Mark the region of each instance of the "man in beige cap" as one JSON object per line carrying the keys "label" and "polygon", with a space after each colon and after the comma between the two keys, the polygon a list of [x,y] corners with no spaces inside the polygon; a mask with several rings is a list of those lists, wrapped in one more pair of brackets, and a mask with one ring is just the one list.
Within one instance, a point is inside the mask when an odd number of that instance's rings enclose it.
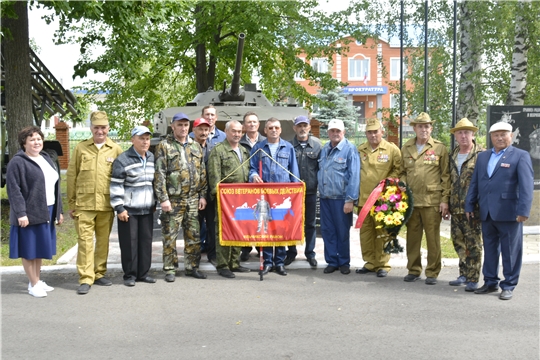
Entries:
{"label": "man in beige cap", "polygon": [[[104,277],[107,269],[107,261],[109,246],[109,238],[114,218],[114,213],[110,201],[110,185],[113,161],[122,153],[121,147],[107,137],[109,126],[107,114],[103,111],[95,111],[90,115],[92,138],[79,143],[74,150],[67,172],[67,193],[69,205],[69,214],[75,221],[75,226],[78,236],[77,268],[79,275],[79,287],[77,292],[82,295],[87,294],[93,284],[104,286],[110,286],[112,282]],[[94,248],[94,233],[96,239]]]}
{"label": "man in beige cap", "polygon": [[459,276],[456,280],[450,281],[448,285],[455,286],[466,285],[465,291],[472,292],[477,289],[482,261],[482,249],[481,226],[478,204],[474,208],[475,219],[468,220],[465,214],[465,199],[475,167],[478,153],[482,151],[475,141],[474,136],[478,129],[473,123],[466,118],[462,118],[450,131],[454,136],[458,145],[451,154],[450,159],[451,192],[449,206],[451,217],[451,236],[455,250],[459,257]]}
{"label": "man in beige cap", "polygon": [[409,272],[404,281],[413,282],[419,279],[422,271],[421,252],[421,243],[423,234],[425,231],[428,252],[425,283],[429,285],[435,285],[441,268],[440,226],[441,218],[449,219],[448,203],[450,194],[449,157],[445,144],[431,137],[432,127],[433,122],[427,113],[422,112],[415,120],[410,122],[417,136],[405,143],[401,149],[402,157],[401,174],[400,179],[408,184],[413,194],[414,208],[407,225],[406,245],[408,262],[407,267]]}
{"label": "man in beige cap", "polygon": [[[370,194],[380,181],[388,177],[398,178],[401,164],[401,154],[399,148],[395,145],[383,139],[384,129],[379,119],[374,118],[366,120],[366,133],[367,141],[358,147],[361,166],[361,176],[360,189],[358,205],[361,210]],[[356,270],[356,273],[363,274],[376,273],[378,277],[386,277],[390,267],[389,263],[390,255],[384,252],[384,244],[387,238],[386,232],[382,229],[376,229],[376,224],[373,217],[367,215],[360,230],[360,240],[362,256],[365,263],[363,267]]]}

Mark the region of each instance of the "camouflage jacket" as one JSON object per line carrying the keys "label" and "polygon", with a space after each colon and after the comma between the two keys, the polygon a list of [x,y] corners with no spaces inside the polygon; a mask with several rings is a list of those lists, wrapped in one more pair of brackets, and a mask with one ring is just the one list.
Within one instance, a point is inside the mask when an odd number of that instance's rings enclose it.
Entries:
{"label": "camouflage jacket", "polygon": [[[449,204],[449,209],[452,215],[465,214],[465,201],[477,160],[477,155],[483,150],[473,141],[473,147],[462,165],[460,174],[458,173],[457,162],[457,156],[459,152],[459,147],[455,148],[451,155],[449,165],[450,165],[451,185],[451,192]],[[479,218],[478,205],[476,205],[475,211],[475,217]]]}
{"label": "camouflage jacket", "polygon": [[208,162],[209,191],[211,199],[216,198],[217,189],[217,185],[222,179],[227,178],[222,182],[227,183],[247,183],[249,180],[249,162],[248,160],[250,155],[247,149],[243,146],[239,146],[242,156],[241,162],[236,153],[231,147],[228,141],[224,140],[223,142],[217,144],[211,151]]}
{"label": "camouflage jacket", "polygon": [[167,200],[171,197],[180,197],[190,199],[196,197],[200,198],[206,195],[207,188],[206,171],[203,153],[201,146],[188,136],[187,144],[182,144],[175,139],[173,134],[170,134],[158,144],[155,150],[155,169],[154,188],[157,199],[161,203]]}

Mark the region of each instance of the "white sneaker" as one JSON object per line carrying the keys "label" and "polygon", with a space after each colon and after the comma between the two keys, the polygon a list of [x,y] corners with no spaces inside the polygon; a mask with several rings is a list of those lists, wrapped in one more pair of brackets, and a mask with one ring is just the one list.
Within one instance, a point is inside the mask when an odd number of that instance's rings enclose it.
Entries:
{"label": "white sneaker", "polygon": [[38,298],[45,297],[47,296],[47,292],[41,287],[37,284],[36,285],[36,286],[30,288],[29,293],[31,295]]}
{"label": "white sneaker", "polygon": [[[52,287],[46,284],[46,282],[40,280],[36,285],[37,286],[41,287],[43,289],[47,292],[53,291],[54,289],[54,287]],[[30,281],[28,285],[29,292],[32,287]]]}

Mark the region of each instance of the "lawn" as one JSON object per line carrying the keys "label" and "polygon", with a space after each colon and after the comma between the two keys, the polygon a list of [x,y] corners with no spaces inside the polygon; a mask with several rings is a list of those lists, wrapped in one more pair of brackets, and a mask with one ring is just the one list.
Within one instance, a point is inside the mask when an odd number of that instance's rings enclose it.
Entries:
{"label": "lawn", "polygon": [[[68,206],[66,196],[66,177],[64,173],[61,178],[61,186],[64,215],[64,221],[62,225],[56,227],[57,233],[57,254],[50,260],[43,260],[43,265],[54,265],[61,256],[77,243],[77,237],[73,221],[68,214]],[[1,207],[1,249],[0,266],[11,266],[22,265],[21,259],[9,259],[9,203],[7,199],[7,192],[5,187],[0,189]]]}
{"label": "lawn", "polygon": [[[441,236],[440,238],[441,244],[441,248],[442,258],[458,258],[458,256],[455,250],[451,239]],[[400,237],[406,238],[406,236],[407,230],[405,225],[401,230],[399,234]],[[422,241],[422,245],[421,245],[423,249],[427,249],[426,239],[425,234],[423,234]]]}

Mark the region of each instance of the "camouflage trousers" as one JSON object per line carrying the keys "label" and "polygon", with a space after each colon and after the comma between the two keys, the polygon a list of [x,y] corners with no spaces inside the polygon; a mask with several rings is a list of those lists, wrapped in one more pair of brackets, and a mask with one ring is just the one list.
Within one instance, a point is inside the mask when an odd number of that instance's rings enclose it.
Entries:
{"label": "camouflage trousers", "polygon": [[201,257],[200,228],[198,216],[198,207],[199,197],[191,199],[186,199],[170,198],[172,210],[168,213],[162,212],[160,215],[163,239],[163,268],[165,272],[174,271],[178,266],[178,259],[176,247],[176,242],[181,226],[183,230],[184,243],[185,269],[189,271],[199,267]]}
{"label": "camouflage trousers", "polygon": [[455,250],[459,258],[459,264],[460,276],[466,277],[467,281],[478,282],[480,274],[482,259],[482,249],[481,226],[481,221],[477,218],[469,222],[464,214],[457,214],[451,216],[451,236]]}

